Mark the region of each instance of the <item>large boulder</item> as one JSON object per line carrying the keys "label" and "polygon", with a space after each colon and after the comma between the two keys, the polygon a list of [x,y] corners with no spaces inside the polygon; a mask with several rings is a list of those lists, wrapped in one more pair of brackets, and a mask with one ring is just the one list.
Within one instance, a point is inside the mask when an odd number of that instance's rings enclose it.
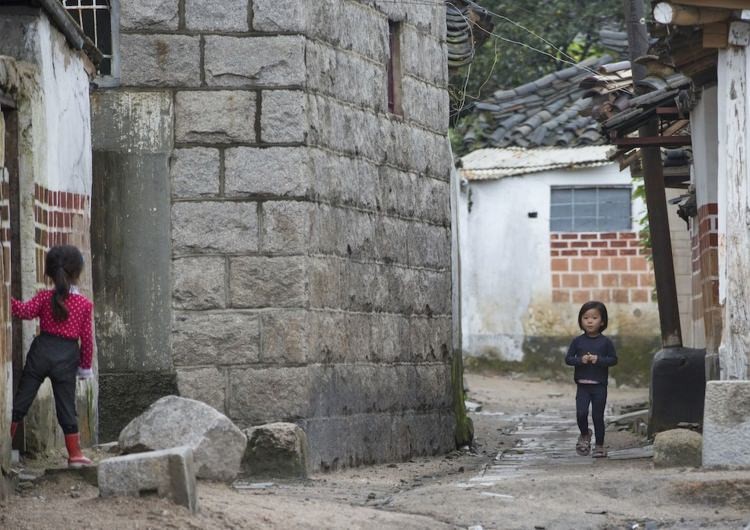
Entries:
{"label": "large boulder", "polygon": [[254,477],[295,478],[307,476],[308,466],[308,446],[305,432],[296,424],[279,422],[258,426],[245,430],[248,442],[242,465],[244,473]]}
{"label": "large boulder", "polygon": [[656,467],[700,467],[702,458],[702,437],[699,433],[686,429],[672,429],[657,434],[653,446],[653,462]]}
{"label": "large boulder", "polygon": [[224,415],[202,402],[176,396],[166,396],[156,401],[142,414],[131,421],[122,431],[119,437],[119,445],[124,453],[132,453],[165,449],[186,445],[192,448],[198,478],[214,480],[229,481],[235,478],[239,472],[247,441],[246,437],[238,427]]}

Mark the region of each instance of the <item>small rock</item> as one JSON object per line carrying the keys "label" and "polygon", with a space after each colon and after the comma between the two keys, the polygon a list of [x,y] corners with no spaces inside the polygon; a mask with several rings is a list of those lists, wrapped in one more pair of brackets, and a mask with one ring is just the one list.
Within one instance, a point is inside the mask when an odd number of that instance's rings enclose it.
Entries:
{"label": "small rock", "polygon": [[478,403],[472,401],[466,400],[465,403],[466,411],[469,412],[480,412],[482,409],[482,405]]}
{"label": "small rock", "polygon": [[397,464],[393,463],[387,465],[388,468],[396,468],[398,467]]}
{"label": "small rock", "polygon": [[653,462],[655,467],[700,467],[702,459],[702,437],[699,433],[686,429],[671,429],[657,434],[653,446]]}
{"label": "small rock", "polygon": [[242,462],[243,471],[253,476],[291,477],[293,478],[306,477],[308,472],[308,447],[305,432],[296,424],[279,422],[250,428],[244,431],[248,441]]}
{"label": "small rock", "polygon": [[368,495],[368,500],[372,500],[376,498],[376,494],[374,492],[370,492]]}

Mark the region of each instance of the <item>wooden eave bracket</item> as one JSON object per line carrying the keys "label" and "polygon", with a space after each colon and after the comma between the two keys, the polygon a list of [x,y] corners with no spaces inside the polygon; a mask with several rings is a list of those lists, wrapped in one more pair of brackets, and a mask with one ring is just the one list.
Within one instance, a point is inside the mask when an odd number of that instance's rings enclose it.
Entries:
{"label": "wooden eave bracket", "polygon": [[750,23],[743,21],[736,21],[731,23],[729,28],[728,43],[735,46],[747,47],[750,43]]}

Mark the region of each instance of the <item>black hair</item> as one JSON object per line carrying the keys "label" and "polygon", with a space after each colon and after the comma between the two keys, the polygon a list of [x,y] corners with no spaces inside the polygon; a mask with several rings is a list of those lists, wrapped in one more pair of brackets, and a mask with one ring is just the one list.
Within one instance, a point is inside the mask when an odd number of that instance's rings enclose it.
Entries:
{"label": "black hair", "polygon": [[584,314],[591,309],[597,309],[601,317],[601,323],[599,331],[600,332],[604,331],[607,327],[608,323],[608,316],[606,306],[602,302],[596,301],[590,301],[583,304],[579,312],[578,317],[578,324],[580,329],[585,331],[582,324],[582,319]]}
{"label": "black hair", "polygon": [[64,302],[69,295],[71,285],[76,283],[83,269],[84,261],[82,254],[77,247],[69,245],[61,245],[50,248],[47,254],[45,264],[45,274],[54,282],[55,292],[52,298],[52,309],[54,318],[59,322],[68,318],[68,309]]}

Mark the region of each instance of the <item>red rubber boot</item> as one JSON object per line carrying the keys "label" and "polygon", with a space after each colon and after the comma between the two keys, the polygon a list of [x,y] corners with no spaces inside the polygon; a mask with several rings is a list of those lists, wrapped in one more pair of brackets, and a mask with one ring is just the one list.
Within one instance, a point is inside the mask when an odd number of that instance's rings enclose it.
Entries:
{"label": "red rubber boot", "polygon": [[65,443],[69,455],[68,462],[68,466],[72,468],[80,468],[80,467],[93,465],[93,462],[82,454],[80,447],[80,436],[78,432],[73,434],[65,435]]}

